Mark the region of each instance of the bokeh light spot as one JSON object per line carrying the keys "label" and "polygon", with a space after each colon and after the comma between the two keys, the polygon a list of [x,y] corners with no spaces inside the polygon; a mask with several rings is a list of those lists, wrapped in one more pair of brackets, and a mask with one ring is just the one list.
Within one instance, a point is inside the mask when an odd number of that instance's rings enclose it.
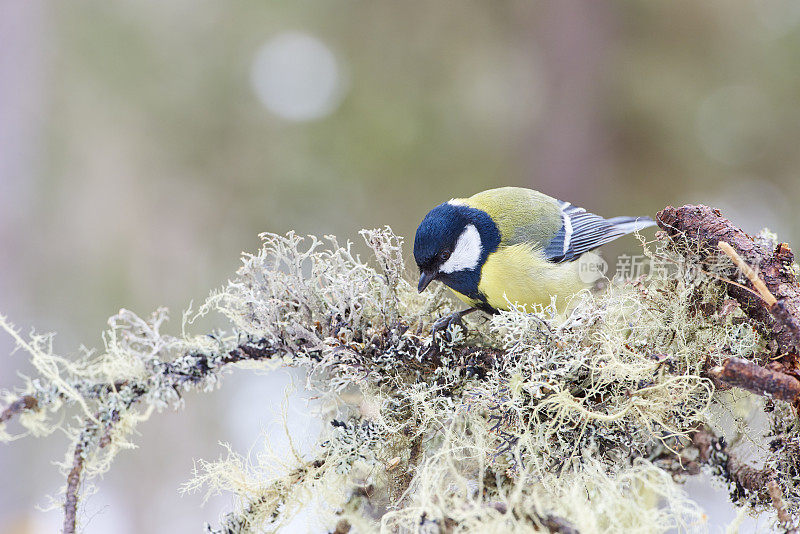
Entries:
{"label": "bokeh light spot", "polygon": [[317,38],[302,32],[285,32],[274,36],[261,46],[254,59],[251,70],[251,80],[254,91],[260,101],[270,112],[291,121],[308,121],[322,118],[333,112],[339,105],[344,95],[345,83],[336,58],[330,49]]}

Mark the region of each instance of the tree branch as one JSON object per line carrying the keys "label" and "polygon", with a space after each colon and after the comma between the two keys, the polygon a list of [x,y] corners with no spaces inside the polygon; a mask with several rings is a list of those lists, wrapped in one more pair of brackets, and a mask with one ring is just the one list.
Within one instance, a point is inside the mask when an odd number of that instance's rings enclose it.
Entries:
{"label": "tree branch", "polygon": [[[75,438],[66,482],[63,533],[75,534],[82,482],[92,474],[100,451],[117,440],[138,403],[176,404],[182,391],[211,385],[227,364],[289,355],[331,374],[339,385],[360,384],[364,377],[400,400],[391,423],[379,432],[381,452],[392,451],[387,473],[388,500],[397,500],[410,486],[415,469],[428,452],[426,441],[461,402],[469,416],[479,418],[481,424],[464,427],[493,435],[481,448],[494,459],[512,452],[522,432],[551,423],[553,431],[530,441],[549,455],[541,465],[563,466],[563,455],[592,440],[601,440],[600,455],[610,458],[618,451],[649,458],[654,438],[663,437],[664,450],[679,440],[672,428],[682,435],[701,424],[712,391],[700,370],[704,355],[728,351],[728,323],[715,315],[725,304],[714,290],[712,303],[696,312],[706,314],[711,320],[697,319],[717,337],[711,342],[689,346],[685,365],[676,365],[669,377],[656,366],[651,377],[632,379],[616,369],[601,380],[562,371],[573,365],[578,369],[599,350],[587,336],[601,332],[590,321],[566,335],[553,328],[542,342],[524,314],[509,329],[513,335],[432,345],[429,351],[419,328],[416,336],[405,336],[404,320],[422,323],[433,308],[427,305],[409,319],[397,315],[359,318],[345,334],[339,336],[341,325],[349,328],[343,315],[364,313],[357,298],[335,307],[320,296],[319,311],[295,295],[276,299],[267,312],[257,316],[258,331],[244,343],[224,342],[209,349],[205,343],[196,343],[173,358],[176,345],[137,318],[133,347],[126,356],[141,357],[147,372],[127,375],[125,379],[97,383],[100,373],[82,374],[64,364],[69,384],[41,390],[32,387],[0,413],[0,424],[25,410],[50,408],[46,399],[70,392],[70,398],[91,401],[84,422],[68,429]],[[725,251],[755,289],[729,283],[727,290],[780,353],[780,361],[765,366],[733,356],[706,373],[722,387],[734,386],[800,406],[800,367],[791,367],[800,344],[797,307],[800,291],[790,267],[792,254],[784,244],[775,250],[734,227],[715,210],[699,205],[676,209],[669,207],[659,213],[659,223],[693,266],[698,259],[720,259],[718,243],[731,243]],[[755,469],[730,452],[724,441],[704,429],[691,433],[698,456],[668,458],[681,464],[672,473],[696,473],[706,464],[735,486],[734,500],[746,495],[774,507],[782,524],[788,525],[798,508],[789,470],[772,461],[770,469]],[[240,512],[229,514],[215,532],[238,533],[256,523],[278,518],[295,487],[313,484],[314,470],[323,466],[314,462],[287,474],[275,488],[248,497]],[[636,341],[643,369],[650,369],[649,354],[672,351],[671,341],[660,332],[679,334],[683,323],[666,316],[640,339],[629,333],[613,339],[633,353],[628,343]],[[531,512],[526,504],[489,505],[517,522],[553,532],[576,533],[569,519]],[[513,402],[525,424],[516,428],[494,425],[493,406]],[[635,389],[658,394],[657,387],[664,391],[663,410],[648,412],[647,401],[634,405],[629,393]],[[271,302],[274,293],[246,294],[241,313],[250,313],[251,298]],[[265,264],[255,263],[244,283],[260,285]],[[345,458],[365,458],[357,448],[329,445]],[[654,310],[667,301],[652,295],[642,302]],[[653,284],[669,300],[673,281]],[[382,286],[366,296],[380,303],[388,290]],[[355,438],[354,445],[374,447],[379,438]],[[622,420],[632,407],[641,408],[640,419]],[[286,307],[308,312],[302,317],[277,312]],[[651,419],[670,431],[658,433],[647,424]],[[724,257],[725,275],[730,279],[736,271]],[[680,304],[695,305],[693,295],[686,291]],[[372,274],[365,277],[367,286],[383,279]],[[336,527],[340,534],[350,530],[346,520]],[[503,365],[509,357],[519,358],[518,366]],[[236,324],[245,339],[249,323]],[[397,473],[392,472],[408,454],[408,459]],[[346,277],[333,288],[352,284]],[[445,514],[443,526],[456,521]],[[232,292],[231,300],[238,303],[242,296]],[[553,392],[570,392],[565,400]],[[590,312],[601,318],[605,308]],[[591,359],[592,364],[602,365],[607,360]],[[530,375],[514,370],[534,368]],[[500,338],[503,349],[484,346],[497,344]],[[280,327],[261,329],[274,321]],[[294,284],[306,283],[300,274]],[[139,349],[139,336],[147,351]],[[332,461],[324,470],[340,465]]]}
{"label": "tree branch", "polygon": [[[763,326],[762,330],[769,333],[777,342],[780,354],[797,353],[800,349],[800,288],[792,267],[794,256],[786,243],[781,243],[773,250],[768,249],[764,242],[756,240],[734,225],[717,210],[704,205],[686,205],[679,208],[668,206],[657,214],[657,223],[676,244],[683,239],[691,246],[684,253],[697,253],[703,262],[716,256],[720,241],[726,242],[747,267],[754,270],[770,294],[775,297],[776,302],[773,306],[755,296],[750,290],[728,283],[727,293],[739,302],[746,314]],[[752,281],[748,280],[752,288]]]}
{"label": "tree branch", "polygon": [[698,460],[712,467],[716,475],[733,484],[731,495],[733,501],[749,496],[756,496],[761,503],[771,504],[777,513],[778,521],[787,534],[797,534],[798,527],[791,514],[786,510],[783,498],[783,491],[775,472],[769,468],[758,469],[749,465],[734,453],[730,452],[723,438],[717,438],[707,429],[702,429],[693,433],[692,442],[698,451]]}
{"label": "tree branch", "polygon": [[[116,395],[120,400],[119,404],[127,409],[141,400],[152,388],[152,384],[158,384],[162,387],[177,388],[187,383],[196,384],[209,375],[218,371],[226,365],[247,360],[259,360],[271,357],[281,349],[259,342],[242,344],[221,357],[216,358],[212,355],[192,353],[164,363],[155,380],[151,377],[147,382],[123,382],[112,384],[97,384],[90,389],[97,391],[105,391],[111,395]],[[120,417],[120,409],[114,409],[105,424],[99,427],[92,419],[87,420],[74,446],[73,464],[67,476],[64,506],[63,534],[74,534],[76,530],[78,504],[80,499],[80,488],[87,454],[106,447],[112,442],[111,434]],[[8,407],[0,417],[9,418],[23,409],[36,406],[36,399],[29,396],[20,399]],[[100,419],[98,413],[94,419]]]}
{"label": "tree branch", "polygon": [[74,449],[73,460],[73,465],[67,477],[67,485],[65,494],[64,511],[64,515],[62,531],[63,534],[75,534],[76,530],[78,502],[80,497],[79,492],[85,460],[84,451],[83,432],[77,442]]}
{"label": "tree branch", "polygon": [[730,385],[744,389],[763,396],[770,396],[786,402],[795,403],[800,395],[800,381],[790,375],[763,367],[749,361],[739,358],[732,357],[725,360],[722,365],[709,370],[709,375]]}
{"label": "tree branch", "polygon": [[0,425],[6,422],[16,415],[24,411],[38,409],[38,401],[34,396],[26,395],[13,402],[5,409],[0,414]]}

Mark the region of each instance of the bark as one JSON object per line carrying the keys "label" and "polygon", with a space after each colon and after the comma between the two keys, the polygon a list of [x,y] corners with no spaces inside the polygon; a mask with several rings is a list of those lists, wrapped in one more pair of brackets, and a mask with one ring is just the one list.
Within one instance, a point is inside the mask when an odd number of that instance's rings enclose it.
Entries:
{"label": "bark", "polygon": [[762,240],[756,240],[722,216],[719,210],[703,205],[686,205],[679,208],[668,206],[657,214],[657,222],[675,244],[685,243],[679,249],[688,255],[697,254],[704,263],[719,259],[718,245],[721,241],[730,244],[732,248],[757,274],[776,301],[772,306],[762,298],[748,279],[746,288],[735,284],[728,284],[727,293],[738,301],[745,313],[759,325],[760,329],[776,341],[778,354],[782,357],[795,374],[795,363],[800,346],[800,287],[792,267],[795,258],[787,243],[780,243],[773,249]]}
{"label": "bark", "polygon": [[731,357],[725,360],[722,366],[715,367],[709,371],[709,375],[730,385],[742,388],[763,396],[770,396],[776,399],[788,402],[795,403],[800,395],[800,381],[790,375],[763,367],[744,359]]}

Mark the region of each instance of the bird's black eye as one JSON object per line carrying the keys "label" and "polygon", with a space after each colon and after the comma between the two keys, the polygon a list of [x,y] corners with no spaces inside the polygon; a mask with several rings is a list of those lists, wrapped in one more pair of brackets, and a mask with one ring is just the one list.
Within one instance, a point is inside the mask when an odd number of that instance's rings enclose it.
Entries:
{"label": "bird's black eye", "polygon": [[440,259],[442,262],[446,261],[450,258],[451,254],[452,253],[448,250],[444,250],[440,255]]}

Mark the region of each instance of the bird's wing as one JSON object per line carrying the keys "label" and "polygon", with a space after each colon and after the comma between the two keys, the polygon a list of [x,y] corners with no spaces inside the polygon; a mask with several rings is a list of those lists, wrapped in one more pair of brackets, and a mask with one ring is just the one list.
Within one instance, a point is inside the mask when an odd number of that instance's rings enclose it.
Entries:
{"label": "bird's wing", "polygon": [[566,202],[561,201],[534,190],[514,187],[503,187],[482,192],[458,202],[486,211],[497,225],[500,233],[502,246],[525,244],[536,250],[540,250],[548,260],[557,263],[575,260],[582,254],[622,236],[656,224],[649,217],[617,217],[606,219]]}
{"label": "bird's wing", "polygon": [[557,263],[575,260],[582,254],[616,239],[622,236],[655,225],[654,221],[647,217],[617,217],[606,219],[567,202],[559,201],[562,221],[561,227],[543,251],[546,257],[551,261]]}

